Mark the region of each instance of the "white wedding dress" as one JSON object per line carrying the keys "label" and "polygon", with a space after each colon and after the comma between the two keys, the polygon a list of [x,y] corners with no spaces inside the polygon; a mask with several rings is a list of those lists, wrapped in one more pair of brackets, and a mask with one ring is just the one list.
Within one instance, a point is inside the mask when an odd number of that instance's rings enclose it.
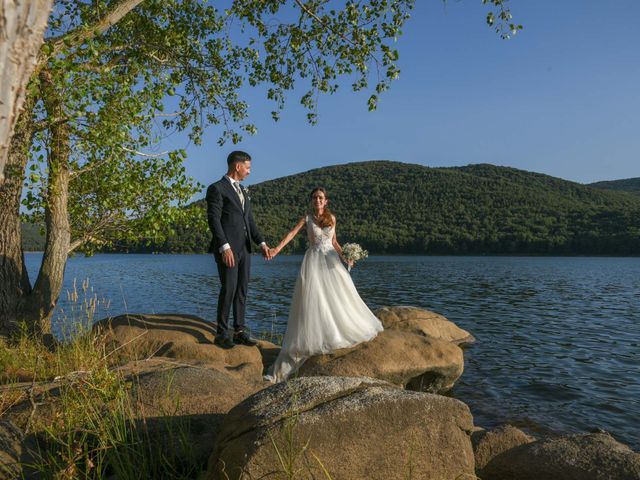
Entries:
{"label": "white wedding dress", "polygon": [[288,319],[287,329],[283,339],[282,348],[272,368],[265,379],[274,382],[285,380],[301,366],[307,358],[316,354],[329,353],[341,348],[345,348],[373,338],[383,329],[382,325],[360,297],[348,272],[332,244],[334,227],[320,228],[308,214],[306,221],[309,247],[305,254],[296,282]]}

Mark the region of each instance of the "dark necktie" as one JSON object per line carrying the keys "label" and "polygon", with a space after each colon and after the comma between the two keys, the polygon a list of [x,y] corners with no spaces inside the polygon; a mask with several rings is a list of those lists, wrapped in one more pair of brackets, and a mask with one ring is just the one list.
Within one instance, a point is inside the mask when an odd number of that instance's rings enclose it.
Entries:
{"label": "dark necktie", "polygon": [[243,210],[244,208],[244,196],[241,190],[239,182],[233,182],[234,189],[235,189],[237,194],[238,194]]}

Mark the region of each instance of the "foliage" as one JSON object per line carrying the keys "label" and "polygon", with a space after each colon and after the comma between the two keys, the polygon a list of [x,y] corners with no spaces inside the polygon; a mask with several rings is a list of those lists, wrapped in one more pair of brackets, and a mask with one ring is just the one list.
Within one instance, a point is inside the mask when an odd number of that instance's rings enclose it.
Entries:
{"label": "foliage", "polygon": [[628,192],[640,195],[640,177],[636,177],[638,178],[633,178],[609,181],[603,181],[597,182],[590,184],[590,186],[603,189],[610,190]]}
{"label": "foliage", "polygon": [[495,31],[504,39],[508,39],[517,34],[518,31],[523,29],[522,25],[513,23],[513,17],[507,5],[508,0],[482,0],[483,5],[490,4],[495,8],[487,13],[486,22],[489,26],[494,27]]}
{"label": "foliage", "polygon": [[[251,187],[253,206],[257,222],[270,244],[276,243],[309,209],[308,194],[319,184],[327,189],[331,208],[337,215],[338,240],[359,243],[373,254],[392,253],[437,254],[607,254],[640,255],[640,199],[630,194],[605,191],[541,174],[485,164],[451,168],[433,168],[387,161],[374,161],[326,167],[258,184]],[[210,237],[204,225],[200,231],[190,231],[183,237],[172,237],[170,249],[164,249],[165,245],[152,245],[150,250],[205,252]],[[304,251],[306,238],[300,233],[288,248],[289,253]],[[205,216],[204,200],[197,204]]]}

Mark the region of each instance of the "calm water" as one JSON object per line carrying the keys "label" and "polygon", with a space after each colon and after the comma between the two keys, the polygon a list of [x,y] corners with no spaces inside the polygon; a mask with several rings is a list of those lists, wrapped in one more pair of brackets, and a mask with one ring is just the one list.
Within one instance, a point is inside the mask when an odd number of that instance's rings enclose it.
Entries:
{"label": "calm water", "polygon": [[[489,427],[506,421],[536,433],[588,431],[600,427],[635,449],[640,449],[640,258],[431,257],[370,257],[351,272],[362,297],[372,309],[386,305],[413,305],[439,312],[475,335],[478,341],[465,351],[465,372],[452,394],[469,405],[477,425]],[[92,258],[74,257],[68,263],[65,280],[66,288],[87,278],[99,298],[109,299],[110,307],[98,313],[98,319],[108,314],[182,312],[214,320],[218,282],[212,257],[204,255],[98,255]],[[254,256],[247,321],[256,330],[284,330],[290,297],[301,257],[279,257],[270,264]],[[56,313],[58,332],[63,319],[73,317],[71,306],[63,294]],[[40,254],[27,254],[27,262],[32,280],[37,272]]]}

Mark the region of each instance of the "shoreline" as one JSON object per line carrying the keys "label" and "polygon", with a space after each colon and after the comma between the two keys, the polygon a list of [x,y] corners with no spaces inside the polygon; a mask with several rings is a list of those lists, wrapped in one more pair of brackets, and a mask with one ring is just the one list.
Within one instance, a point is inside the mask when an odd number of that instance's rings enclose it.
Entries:
{"label": "shoreline", "polygon": [[[369,253],[369,258],[390,257],[448,257],[471,258],[538,258],[640,258],[640,254],[619,255],[609,254],[529,254],[525,253],[483,254],[443,254],[411,253],[395,253],[373,254]],[[97,252],[93,255],[84,257],[89,258],[96,255],[197,255],[212,255],[211,253],[205,252]],[[287,257],[294,256],[303,256],[305,251],[294,253],[282,253],[278,255]],[[44,254],[44,251],[31,250],[23,252],[26,254]],[[72,254],[68,258],[84,255],[80,253]],[[258,253],[253,251],[252,255],[257,256],[262,256]]]}
{"label": "shoreline", "polygon": [[[166,434],[177,431],[182,441],[169,459],[177,467],[207,474],[188,478],[220,479],[215,470],[218,462],[255,470],[257,477],[266,472],[252,462],[257,450],[270,472],[282,457],[273,453],[273,445],[280,445],[282,431],[307,440],[336,478],[373,479],[396,478],[387,471],[364,476],[372,462],[380,461],[398,471],[406,465],[408,452],[418,449],[419,455],[409,459],[422,465],[417,478],[424,478],[425,472],[438,472],[435,478],[457,478],[463,471],[472,478],[499,479],[490,474],[491,468],[529,469],[529,475],[521,479],[566,477],[541,474],[548,462],[556,462],[560,471],[571,472],[573,460],[566,463],[563,451],[582,446],[584,468],[616,469],[620,476],[601,478],[637,478],[627,475],[640,465],[640,455],[611,435],[592,426],[565,432],[527,422],[515,422],[508,409],[491,424],[477,420],[476,409],[455,392],[466,363],[464,346],[477,342],[472,334],[436,312],[413,307],[382,307],[374,312],[385,327],[374,339],[336,352],[310,357],[290,380],[272,386],[261,377],[278,355],[279,346],[261,339],[256,347],[236,346],[226,351],[215,345],[215,326],[198,316],[183,314],[133,314],[103,319],[71,343],[60,345],[55,352],[44,349],[37,339],[6,346],[5,373],[0,391],[4,414],[0,426],[0,440],[8,427],[23,453],[38,436],[49,436],[44,458],[35,457],[43,472],[67,469],[67,463],[58,463],[55,449],[78,430],[91,432],[74,468],[111,461],[130,463],[137,444],[154,445],[158,450],[139,452],[152,459],[163,451]],[[336,435],[366,460],[364,469],[347,476],[351,463],[334,459]],[[111,428],[114,421],[131,432],[132,437],[121,438]],[[524,463],[518,455],[524,448],[526,458],[541,454],[545,461]],[[369,448],[374,437],[385,444],[383,450]],[[39,355],[45,355],[45,364],[31,362]],[[66,418],[69,423],[52,423],[53,418]],[[240,453],[249,445],[249,456]],[[143,478],[159,478],[157,473]],[[139,425],[153,426],[149,431]]]}

